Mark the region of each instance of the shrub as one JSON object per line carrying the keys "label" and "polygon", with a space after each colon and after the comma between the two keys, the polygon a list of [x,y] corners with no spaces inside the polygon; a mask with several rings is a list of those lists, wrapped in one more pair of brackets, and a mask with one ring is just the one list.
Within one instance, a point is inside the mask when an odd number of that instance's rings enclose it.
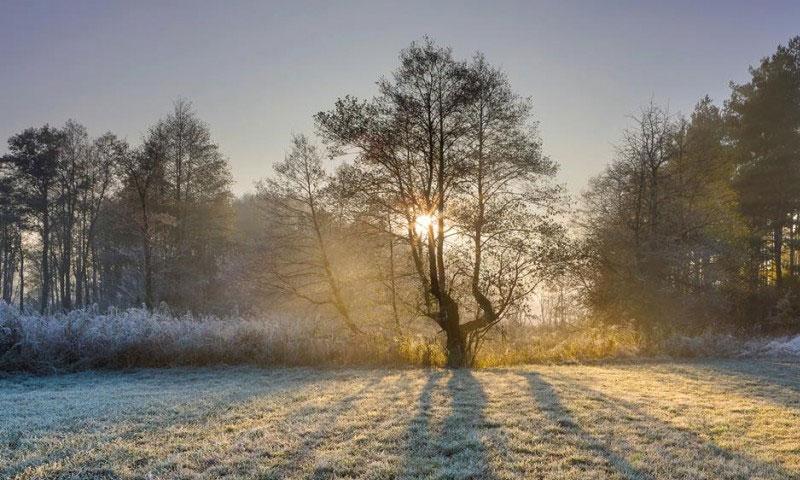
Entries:
{"label": "shrub", "polygon": [[0,303],[0,370],[41,372],[63,370],[146,367],[197,366],[220,364],[293,365],[388,364],[418,363],[407,347],[398,348],[393,340],[375,336],[355,342],[351,337],[322,329],[317,322],[279,317],[260,320],[237,318],[197,317],[190,315],[173,316],[165,311],[149,312],[143,309],[112,310],[103,314],[91,309],[53,315],[23,314],[13,307]]}

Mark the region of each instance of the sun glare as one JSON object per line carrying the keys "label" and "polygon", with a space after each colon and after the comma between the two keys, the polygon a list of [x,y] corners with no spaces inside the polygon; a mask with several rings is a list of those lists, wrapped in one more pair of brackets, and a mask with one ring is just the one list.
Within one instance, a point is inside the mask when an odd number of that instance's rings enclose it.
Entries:
{"label": "sun glare", "polygon": [[416,217],[414,226],[416,232],[418,236],[423,236],[427,233],[429,228],[433,223],[433,217],[429,215],[421,215]]}

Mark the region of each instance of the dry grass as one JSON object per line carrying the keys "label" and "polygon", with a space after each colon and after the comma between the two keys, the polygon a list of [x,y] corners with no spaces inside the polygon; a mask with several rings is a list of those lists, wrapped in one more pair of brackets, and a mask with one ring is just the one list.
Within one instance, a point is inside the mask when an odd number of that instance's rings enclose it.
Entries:
{"label": "dry grass", "polygon": [[350,370],[228,368],[151,370],[110,373],[81,373],[50,377],[10,376],[0,382],[0,478],[650,478],[800,478],[800,367],[797,363],[725,361],[689,363],[610,366],[563,366],[451,371],[387,369]]}
{"label": "dry grass", "polygon": [[[210,316],[174,315],[163,311],[150,312],[140,309],[115,310],[102,314],[90,309],[46,316],[24,314],[0,301],[0,372],[28,372],[48,373],[100,369],[237,365],[266,366],[443,366],[446,358],[441,334],[415,332],[375,331],[366,336],[353,337],[342,331],[336,322],[286,315],[257,319],[235,317],[221,318]],[[570,363],[653,357],[690,358],[703,357],[732,358],[744,356],[800,356],[800,338],[747,338],[713,333],[694,337],[674,336],[648,343],[632,329],[586,325],[576,328],[554,328],[519,325],[499,327],[482,347],[476,359],[476,367],[494,367],[536,363]]]}
{"label": "dry grass", "polygon": [[43,316],[33,313],[24,314],[0,301],[0,371],[13,372],[25,371],[47,373],[93,369],[110,369],[226,365],[286,365],[299,366],[322,365],[395,365],[406,364],[418,356],[422,361],[427,345],[423,339],[413,338],[398,339],[376,335],[365,338],[352,338],[330,322],[280,315],[268,318],[252,319],[236,317],[222,318],[211,316],[174,315],[163,311],[150,312],[140,309],[113,310],[102,314],[92,310],[76,310],[68,313]]}

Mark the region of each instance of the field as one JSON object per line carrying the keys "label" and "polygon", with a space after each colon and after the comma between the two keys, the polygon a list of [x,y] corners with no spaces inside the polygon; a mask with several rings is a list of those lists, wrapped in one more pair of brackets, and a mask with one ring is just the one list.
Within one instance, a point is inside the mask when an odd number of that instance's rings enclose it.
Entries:
{"label": "field", "polygon": [[90,372],[45,377],[14,375],[0,380],[0,478],[641,478],[800,478],[800,363],[762,360],[589,366],[538,366],[470,371],[402,369],[207,368]]}

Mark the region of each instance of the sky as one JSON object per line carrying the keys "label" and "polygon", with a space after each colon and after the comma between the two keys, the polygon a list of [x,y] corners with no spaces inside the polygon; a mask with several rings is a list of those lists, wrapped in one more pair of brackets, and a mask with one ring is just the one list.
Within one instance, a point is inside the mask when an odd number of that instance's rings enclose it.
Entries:
{"label": "sky", "polygon": [[176,97],[189,98],[230,162],[236,194],[254,190],[254,181],[270,174],[272,163],[283,159],[293,133],[314,133],[313,113],[330,108],[337,97],[349,94],[367,98],[376,92],[375,81],[394,70],[400,50],[426,34],[452,49],[457,57],[466,58],[478,51],[506,71],[517,94],[532,98],[546,154],[561,164],[559,179],[575,194],[613,158],[614,146],[633,114],[652,99],[675,112],[690,113],[694,104],[706,93],[720,105],[729,94],[729,81],[746,82],[748,68],[800,31],[800,0],[724,1],[362,1],[241,1],[195,0],[77,1],[0,0],[0,138],[4,139],[30,126],[61,125],[70,117],[84,124],[94,136],[110,130],[136,145],[151,124],[168,114]]}

